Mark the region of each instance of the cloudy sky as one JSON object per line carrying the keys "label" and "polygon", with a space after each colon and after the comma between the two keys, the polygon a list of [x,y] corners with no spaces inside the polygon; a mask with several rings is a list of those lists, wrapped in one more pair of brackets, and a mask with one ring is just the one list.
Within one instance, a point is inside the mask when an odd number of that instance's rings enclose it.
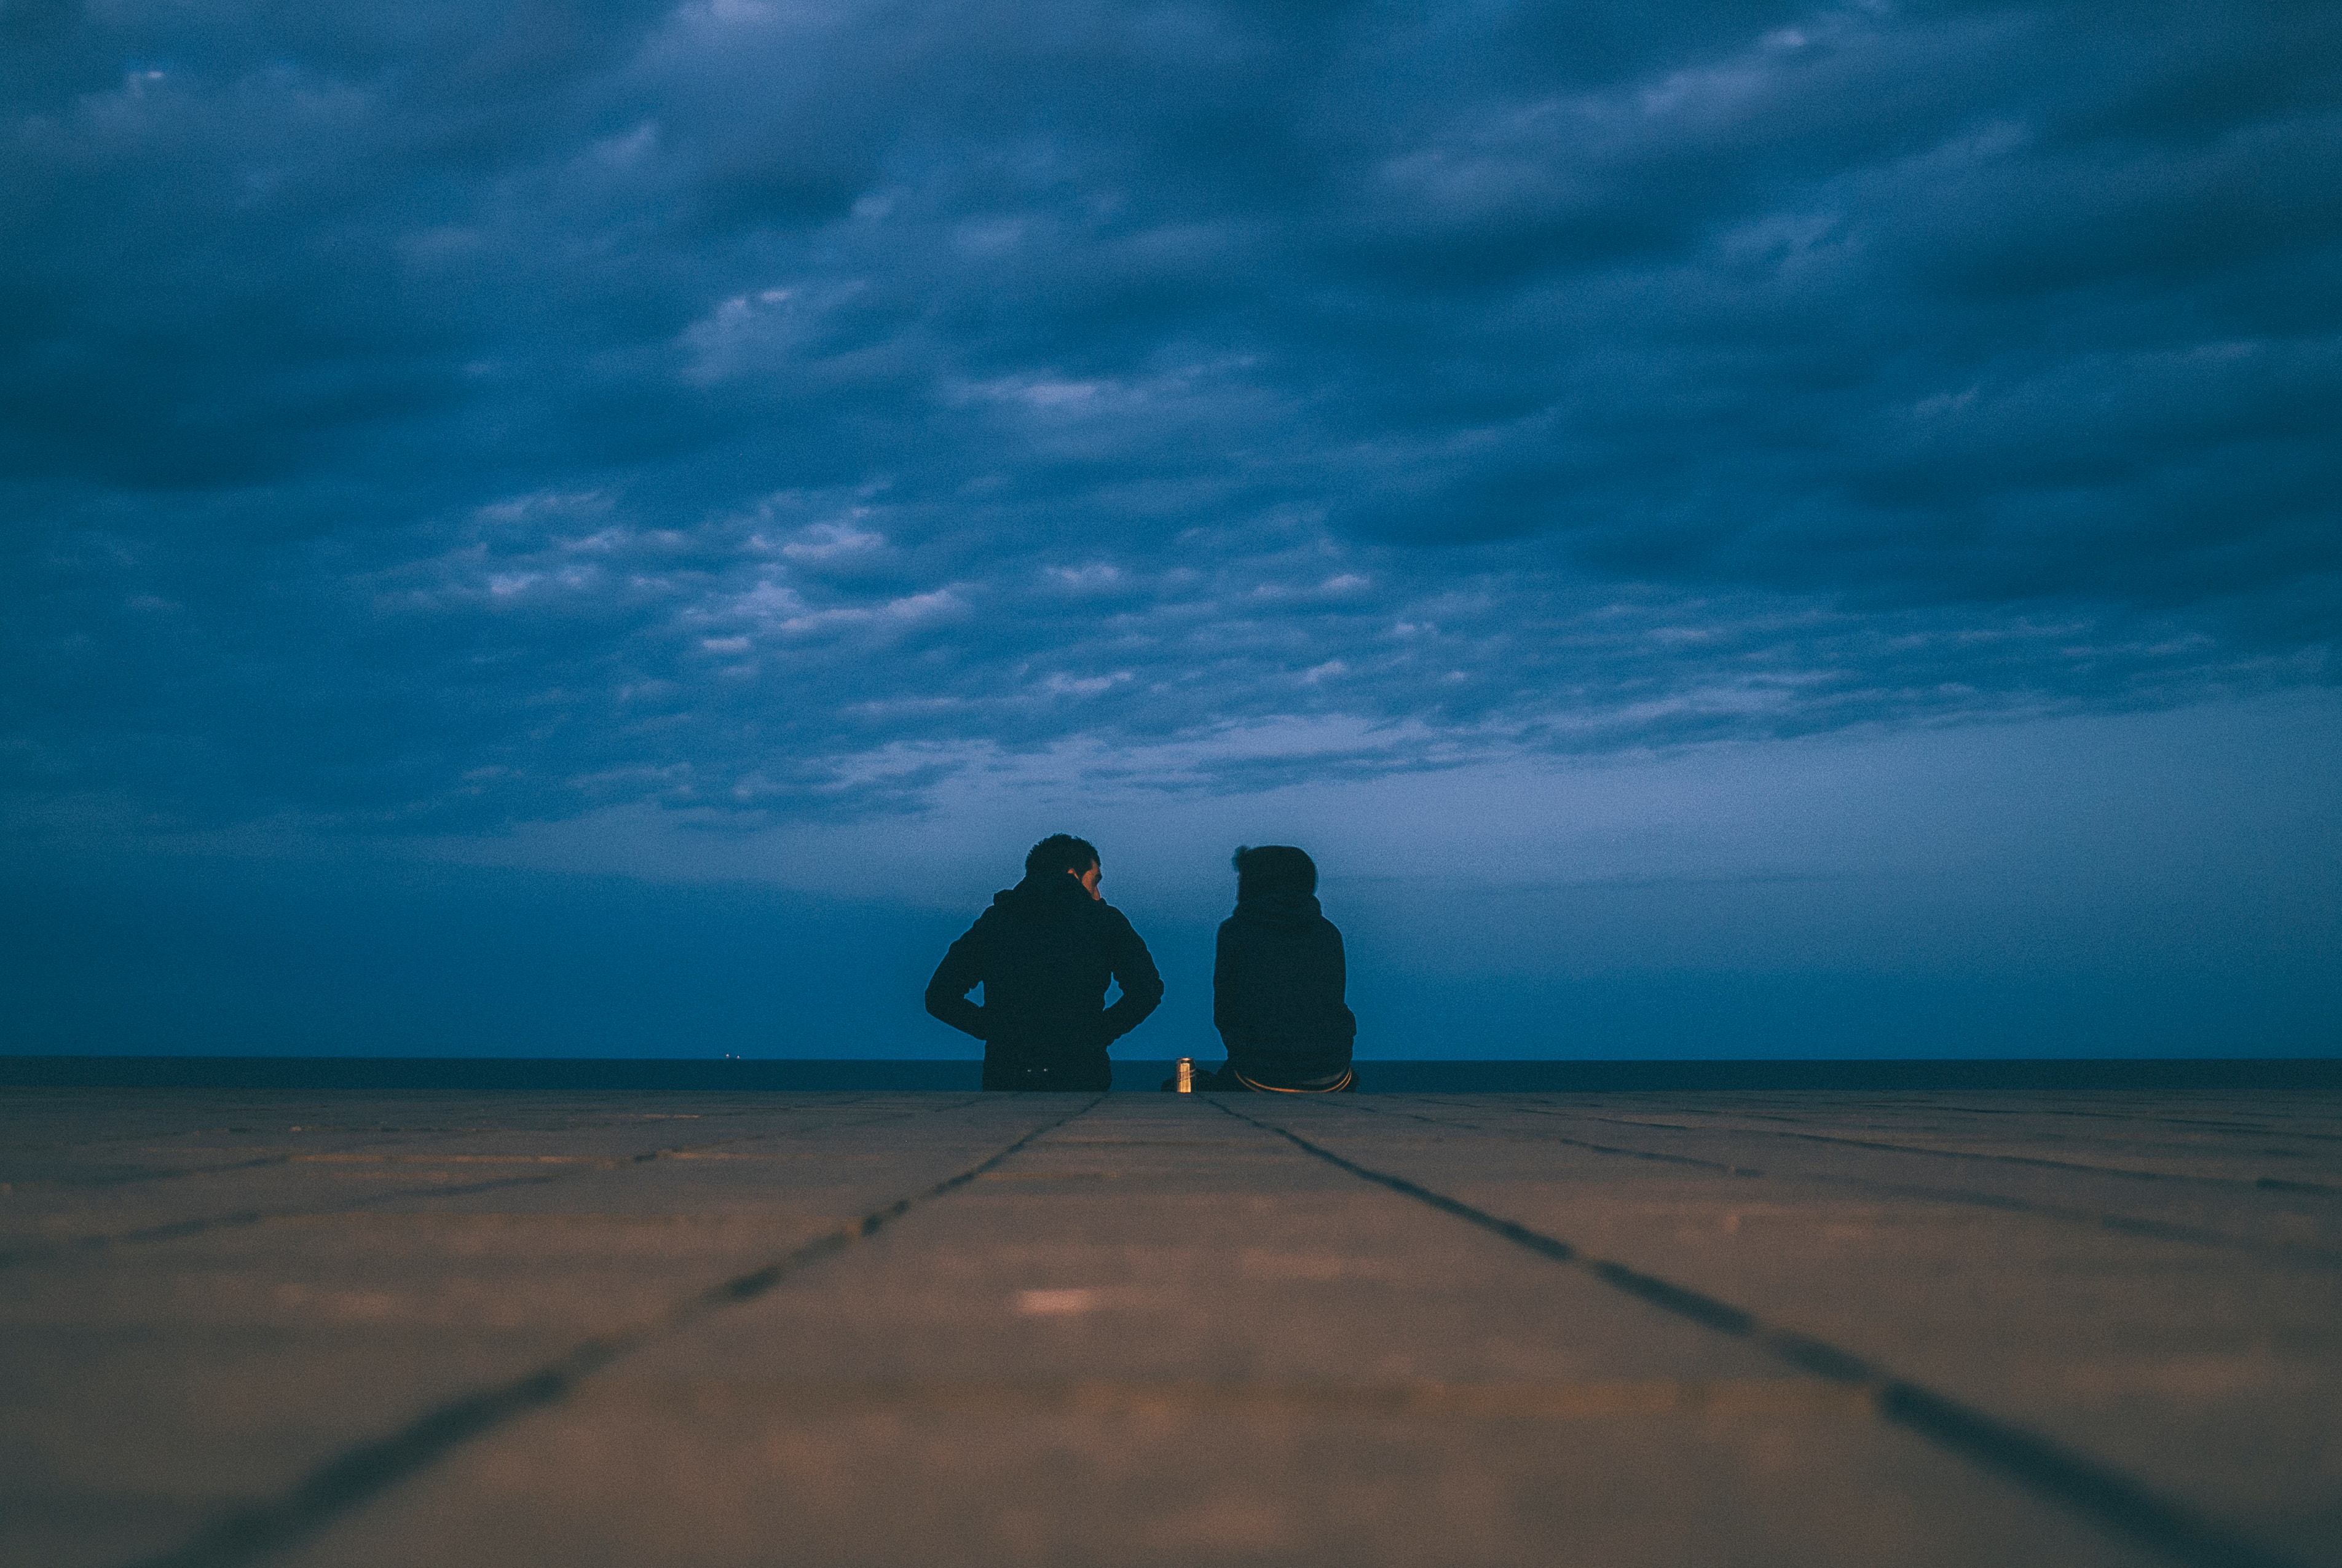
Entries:
{"label": "cloudy sky", "polygon": [[[916,1014],[926,964],[1045,831],[1088,828],[1107,850],[1108,892],[1189,969],[1203,961],[1238,840],[1317,847],[1379,1055],[2331,1052],[2342,1046],[2342,9],[2317,4],[1069,5],[1009,1],[276,5],[255,0],[0,0],[0,782],[18,957],[5,979],[39,1048],[947,1054],[962,1044]],[[1207,975],[1181,970],[1145,1055],[1198,1051]]]}

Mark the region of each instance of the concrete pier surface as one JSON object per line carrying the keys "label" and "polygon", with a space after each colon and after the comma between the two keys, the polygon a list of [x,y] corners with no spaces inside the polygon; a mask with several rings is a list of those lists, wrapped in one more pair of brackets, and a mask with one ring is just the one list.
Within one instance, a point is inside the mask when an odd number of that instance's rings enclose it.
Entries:
{"label": "concrete pier surface", "polygon": [[930,1094],[399,1094],[50,1089],[0,1094],[0,1559],[13,1565],[1008,1564],[2257,1564],[2342,1563],[2342,1096],[2264,1094],[1729,1094],[989,1096]]}

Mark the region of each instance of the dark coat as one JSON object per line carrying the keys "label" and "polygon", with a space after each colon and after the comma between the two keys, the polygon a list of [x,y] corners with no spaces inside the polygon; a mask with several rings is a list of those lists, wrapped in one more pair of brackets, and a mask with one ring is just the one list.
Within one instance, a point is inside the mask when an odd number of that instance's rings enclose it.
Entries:
{"label": "dark coat", "polygon": [[[1091,897],[1076,879],[1061,872],[1028,876],[1015,888],[1001,892],[971,928],[949,948],[926,990],[926,1008],[935,1017],[986,1042],[985,1086],[1105,1090],[1112,1080],[1106,1047],[1144,1020],[1161,1000],[1164,985],[1144,943],[1120,911]],[[1103,1003],[1109,981],[1120,984],[1122,994],[1110,1009]],[[980,984],[985,987],[982,1006],[968,1002],[967,993]]]}
{"label": "dark coat", "polygon": [[1346,965],[1341,934],[1311,894],[1286,889],[1241,897],[1233,914],[1219,926],[1214,975],[1214,1021],[1228,1050],[1230,1065],[1266,1084],[1296,1084],[1342,1071],[1351,1061],[1356,1020],[1345,1002]]}

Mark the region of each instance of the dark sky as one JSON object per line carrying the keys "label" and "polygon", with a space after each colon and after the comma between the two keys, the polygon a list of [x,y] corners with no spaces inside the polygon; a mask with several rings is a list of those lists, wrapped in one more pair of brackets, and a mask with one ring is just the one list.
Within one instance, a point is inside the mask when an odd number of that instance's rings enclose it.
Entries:
{"label": "dark sky", "polygon": [[1365,1049],[1385,1055],[2276,1054],[2342,1050],[2342,8],[2327,5],[1603,5],[492,4],[0,0],[0,799],[20,1048],[937,1054],[965,1044],[916,1012],[926,964],[1046,831],[1089,831],[1107,851],[1109,893],[1184,965],[1140,1054],[1197,1050],[1228,848],[1280,837],[1317,850],[1358,971]]}

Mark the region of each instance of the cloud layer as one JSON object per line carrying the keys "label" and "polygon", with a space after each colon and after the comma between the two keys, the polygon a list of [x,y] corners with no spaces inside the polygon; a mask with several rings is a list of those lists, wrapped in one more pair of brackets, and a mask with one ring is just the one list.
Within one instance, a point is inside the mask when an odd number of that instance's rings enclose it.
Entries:
{"label": "cloud layer", "polygon": [[745,823],[905,806],[1006,754],[1213,791],[1556,751],[1606,752],[2018,712],[2116,710],[2334,680],[2342,548],[2342,12],[2294,5],[1608,7],[970,5],[401,5],[352,9],[9,0],[0,25],[0,494],[6,510],[5,763],[19,812],[105,801],[169,822],[293,815],[441,834],[648,802]]}

